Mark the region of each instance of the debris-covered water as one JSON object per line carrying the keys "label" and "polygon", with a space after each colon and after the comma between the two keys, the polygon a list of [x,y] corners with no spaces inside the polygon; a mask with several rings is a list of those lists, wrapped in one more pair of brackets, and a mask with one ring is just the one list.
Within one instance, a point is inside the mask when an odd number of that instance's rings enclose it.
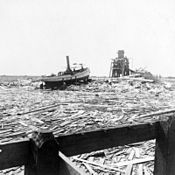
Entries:
{"label": "debris-covered water", "polygon": [[[41,128],[53,131],[55,136],[94,130],[104,128],[121,126],[123,124],[129,124],[138,122],[158,120],[159,116],[140,118],[141,115],[156,111],[170,109],[175,107],[175,95],[174,82],[168,82],[154,83],[126,80],[115,83],[109,83],[101,81],[95,81],[86,85],[76,86],[73,85],[68,87],[65,91],[53,91],[37,89],[33,83],[22,86],[4,86],[3,83],[0,87],[0,143],[3,143],[16,140],[21,140],[28,137],[29,134],[33,131]],[[93,153],[76,156],[71,159],[86,170],[90,174],[152,174],[153,170],[154,151],[155,141],[151,141],[130,145],[101,151],[101,157]],[[147,162],[143,164],[138,164],[138,159],[143,159],[139,162]],[[19,170],[19,172],[14,174],[22,173],[20,169],[15,169],[15,172]],[[122,171],[116,171],[115,168],[118,168]],[[101,165],[96,165],[91,162],[93,162]],[[136,163],[132,162],[136,159]],[[118,163],[123,161],[123,164]],[[6,174],[6,171],[1,172]]]}

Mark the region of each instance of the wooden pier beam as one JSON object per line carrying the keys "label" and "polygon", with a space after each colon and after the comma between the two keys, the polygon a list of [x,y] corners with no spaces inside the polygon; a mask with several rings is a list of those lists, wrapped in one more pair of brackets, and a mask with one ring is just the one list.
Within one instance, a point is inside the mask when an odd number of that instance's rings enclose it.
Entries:
{"label": "wooden pier beam", "polygon": [[69,158],[59,151],[59,145],[56,141],[52,133],[53,132],[45,131],[38,131],[40,132],[35,132],[32,134],[32,138],[30,140],[30,145],[29,152],[30,150],[29,160],[27,164],[25,166],[25,175],[84,175],[85,173],[80,170],[69,160]]}
{"label": "wooden pier beam", "polygon": [[64,153],[67,156],[72,156],[80,154],[88,153],[94,151],[111,148],[114,147],[121,146],[133,143],[155,139],[157,134],[157,127],[159,124],[159,122],[154,122],[150,123],[146,123],[134,125],[128,125],[115,128],[110,128],[87,132],[74,134],[72,135],[61,136],[55,139],[59,142],[60,146],[60,151]]}
{"label": "wooden pier beam", "polygon": [[173,116],[169,118],[168,121],[162,122],[160,122],[158,133],[156,141],[155,160],[154,175],[175,175],[175,116]]}
{"label": "wooden pier beam", "polygon": [[37,132],[34,132],[30,140],[30,150],[29,161],[27,165],[25,165],[25,175],[54,175],[58,174],[59,166],[59,161],[58,154],[59,148],[57,142],[56,142],[52,133],[48,131],[41,131]]}

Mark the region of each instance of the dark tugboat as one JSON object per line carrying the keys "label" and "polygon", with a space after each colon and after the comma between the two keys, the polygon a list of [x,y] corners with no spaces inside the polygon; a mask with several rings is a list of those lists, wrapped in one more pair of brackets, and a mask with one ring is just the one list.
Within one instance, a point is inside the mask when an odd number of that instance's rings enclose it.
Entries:
{"label": "dark tugboat", "polygon": [[45,88],[46,89],[64,89],[68,86],[72,84],[85,83],[87,83],[89,79],[90,72],[89,68],[84,68],[81,64],[81,68],[77,69],[74,68],[73,71],[70,67],[69,58],[69,56],[66,56],[67,63],[67,67],[66,71],[62,72],[59,72],[58,75],[44,76],[41,79],[42,83],[43,82],[40,86],[41,89]]}

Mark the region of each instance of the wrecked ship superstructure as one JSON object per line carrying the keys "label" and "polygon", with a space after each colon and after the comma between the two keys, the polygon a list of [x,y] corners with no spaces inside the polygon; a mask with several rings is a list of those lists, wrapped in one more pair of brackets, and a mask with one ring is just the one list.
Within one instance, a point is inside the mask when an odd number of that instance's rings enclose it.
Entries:
{"label": "wrecked ship superstructure", "polygon": [[41,80],[43,82],[40,87],[42,90],[42,88],[49,89],[62,89],[67,88],[65,87],[72,84],[81,83],[87,83],[89,79],[90,71],[88,67],[84,68],[81,63],[81,67],[78,69],[73,68],[73,70],[71,69],[69,60],[69,56],[66,56],[67,66],[67,67],[66,71],[62,72],[60,72],[56,75],[47,76],[43,76]]}
{"label": "wrecked ship superstructure", "polygon": [[110,70],[109,77],[116,77],[125,76],[129,75],[129,70],[130,72],[129,66],[129,62],[128,58],[124,56],[124,50],[118,50],[118,57],[116,57],[116,58],[112,60]]}

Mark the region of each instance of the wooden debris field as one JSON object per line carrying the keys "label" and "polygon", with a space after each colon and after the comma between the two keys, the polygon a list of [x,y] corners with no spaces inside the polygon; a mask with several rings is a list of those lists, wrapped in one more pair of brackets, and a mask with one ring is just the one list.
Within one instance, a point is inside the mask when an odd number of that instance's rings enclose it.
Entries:
{"label": "wooden debris field", "polygon": [[[100,80],[92,82],[86,85],[76,86],[73,85],[68,87],[65,91],[57,91],[39,90],[32,85],[20,86],[14,86],[10,87],[2,84],[0,88],[0,143],[5,143],[11,141],[23,140],[30,137],[31,132],[40,129],[47,129],[53,131],[54,135],[58,136],[100,129],[110,128],[137,123],[151,122],[159,120],[159,116],[167,116],[173,114],[175,107],[175,95],[174,82],[163,82],[157,83],[137,81],[128,78],[114,83],[105,82]],[[122,147],[113,148],[109,149],[71,157],[72,160],[89,174],[119,174],[136,175],[144,174],[148,175],[153,173],[153,166],[155,141],[151,139],[151,141],[133,144]],[[14,168],[12,170],[3,170],[2,173],[7,174],[13,172],[20,174],[23,168]],[[156,113],[148,116],[151,113]],[[158,110],[161,112],[157,114]],[[161,113],[165,110],[164,114]]]}

